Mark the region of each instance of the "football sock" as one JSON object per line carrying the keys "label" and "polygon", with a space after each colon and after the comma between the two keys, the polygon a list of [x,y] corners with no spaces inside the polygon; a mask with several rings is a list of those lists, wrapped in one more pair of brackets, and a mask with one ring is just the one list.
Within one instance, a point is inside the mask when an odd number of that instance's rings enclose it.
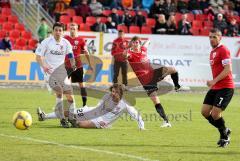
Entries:
{"label": "football sock", "polygon": [[86,88],[81,88],[80,90],[82,98],[83,106],[85,106],[87,102],[87,95]]}
{"label": "football sock", "polygon": [[58,117],[55,112],[50,113],[46,114],[45,119],[54,119],[58,118]]}
{"label": "football sock", "polygon": [[175,87],[180,88],[179,81],[179,79],[178,72],[171,74],[171,78],[173,81]]}
{"label": "football sock", "polygon": [[75,106],[75,102],[73,101],[74,102],[69,102],[70,106],[69,104],[69,116],[68,116],[70,120],[74,119],[74,112],[76,107]]}
{"label": "football sock", "polygon": [[223,137],[225,140],[226,137],[226,133],[225,135],[226,128],[224,119],[222,117],[217,120],[215,120],[216,126],[218,129],[222,139]]}
{"label": "football sock", "polygon": [[211,115],[210,116],[206,118],[210,124],[211,124],[215,127],[218,128],[216,125],[215,121]]}
{"label": "football sock", "polygon": [[63,98],[56,98],[56,102],[55,111],[56,115],[59,116],[60,119],[65,119],[63,105]]}
{"label": "football sock", "polygon": [[156,110],[163,119],[164,121],[168,122],[168,120],[164,110],[161,104],[159,103],[155,105]]}

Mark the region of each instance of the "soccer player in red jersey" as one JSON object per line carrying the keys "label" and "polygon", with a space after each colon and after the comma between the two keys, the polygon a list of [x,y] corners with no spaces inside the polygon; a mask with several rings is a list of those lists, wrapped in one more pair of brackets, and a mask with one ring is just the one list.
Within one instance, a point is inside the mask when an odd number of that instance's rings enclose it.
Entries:
{"label": "soccer player in red jersey", "polygon": [[65,59],[65,64],[68,74],[71,78],[71,81],[74,83],[78,82],[80,87],[80,91],[82,98],[83,106],[85,106],[87,102],[87,93],[83,83],[83,68],[80,57],[81,54],[85,54],[89,64],[90,68],[91,69],[92,69],[88,52],[86,48],[86,44],[84,40],[85,39],[83,39],[77,35],[78,29],[78,25],[75,23],[71,23],[70,26],[70,36],[66,35],[65,38],[66,39],[69,41],[72,46],[75,60],[77,69],[75,70],[71,68],[69,59],[67,56]]}
{"label": "soccer player in red jersey", "polygon": [[150,41],[146,41],[141,47],[141,42],[139,37],[135,36],[136,37],[133,37],[129,44],[129,49],[125,55],[127,58],[129,63],[140,82],[153,102],[155,106],[156,110],[163,119],[163,123],[161,127],[171,127],[171,125],[166,115],[158,97],[157,94],[158,87],[157,86],[157,82],[161,81],[165,76],[170,75],[173,81],[175,88],[176,91],[181,89],[181,87],[179,84],[179,80],[178,73],[175,68],[171,67],[167,67],[163,66],[159,68],[155,69],[153,69],[147,56],[147,48],[146,48]]}
{"label": "soccer player in red jersey", "polygon": [[124,51],[127,47],[128,46],[128,42],[124,37],[124,32],[121,30],[119,30],[118,33],[118,38],[113,41],[113,44],[111,53],[114,59],[113,73],[114,73],[113,79],[113,83],[118,83],[118,77],[120,69],[121,69],[122,77],[122,82],[125,86],[126,87],[128,83],[127,80],[127,75],[128,65],[127,61],[124,56]]}
{"label": "soccer player in red jersey", "polygon": [[229,104],[234,93],[234,84],[232,74],[231,59],[230,52],[221,42],[222,35],[220,30],[216,29],[212,29],[209,35],[210,43],[212,47],[212,50],[210,54],[210,62],[212,73],[213,79],[208,81],[207,80],[207,85],[210,89],[206,95],[203,104],[201,112],[204,117],[208,120],[210,124],[217,128],[220,134],[220,139],[217,143],[219,147],[223,147],[227,146],[230,142],[230,137],[231,130],[225,126],[225,122],[222,116],[222,112],[226,109],[227,105]]}

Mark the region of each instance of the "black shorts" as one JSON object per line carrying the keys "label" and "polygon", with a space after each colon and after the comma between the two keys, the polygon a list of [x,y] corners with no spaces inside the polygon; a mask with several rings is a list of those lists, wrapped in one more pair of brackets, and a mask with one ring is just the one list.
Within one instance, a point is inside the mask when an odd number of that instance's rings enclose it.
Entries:
{"label": "black shorts", "polygon": [[70,75],[71,79],[71,82],[74,83],[78,82],[81,83],[83,82],[83,76],[84,72],[83,74],[83,68],[77,68],[74,72],[73,69],[69,68],[65,69],[67,70],[68,78]]}
{"label": "black shorts", "polygon": [[167,69],[168,71],[167,67],[159,67],[161,68],[154,69],[152,81],[151,79],[151,82],[146,85],[143,85],[143,87],[147,93],[149,95],[155,91],[157,91],[158,90],[157,83],[162,80],[163,80],[166,75]]}
{"label": "black shorts", "polygon": [[209,90],[205,97],[203,104],[205,104],[215,106],[222,109],[223,110],[225,110],[228,104],[229,104],[234,93],[234,89],[230,88],[222,88],[224,89],[214,90]]}

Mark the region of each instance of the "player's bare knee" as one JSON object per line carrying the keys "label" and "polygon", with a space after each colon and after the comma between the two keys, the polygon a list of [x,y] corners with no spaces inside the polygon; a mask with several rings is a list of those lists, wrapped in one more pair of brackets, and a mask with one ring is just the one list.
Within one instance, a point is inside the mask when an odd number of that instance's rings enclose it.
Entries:
{"label": "player's bare knee", "polygon": [[211,115],[214,120],[218,120],[221,116],[221,113],[217,111],[212,111]]}
{"label": "player's bare knee", "polygon": [[201,112],[202,116],[206,118],[210,116],[210,111],[208,109],[204,108],[202,108]]}

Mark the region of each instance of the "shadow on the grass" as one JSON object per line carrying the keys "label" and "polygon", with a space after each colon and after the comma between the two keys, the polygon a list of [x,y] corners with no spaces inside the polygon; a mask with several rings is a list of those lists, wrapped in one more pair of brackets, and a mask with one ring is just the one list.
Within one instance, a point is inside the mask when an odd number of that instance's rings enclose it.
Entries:
{"label": "shadow on the grass", "polygon": [[[201,151],[180,151],[182,152],[178,152],[176,153],[191,154],[196,154],[211,155],[240,155],[240,152],[234,151],[218,151],[220,152],[216,151],[211,151],[213,152],[205,151],[207,152]],[[222,149],[217,147],[216,147],[216,149]]]}

